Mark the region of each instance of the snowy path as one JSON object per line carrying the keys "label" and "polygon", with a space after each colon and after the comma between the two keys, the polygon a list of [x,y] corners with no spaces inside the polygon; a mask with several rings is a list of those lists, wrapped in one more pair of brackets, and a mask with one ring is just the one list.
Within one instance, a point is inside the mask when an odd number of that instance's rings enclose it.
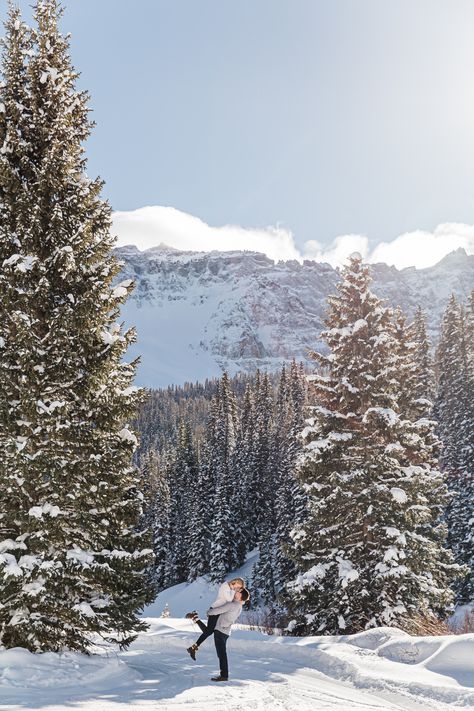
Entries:
{"label": "snowy path", "polygon": [[[439,711],[474,708],[474,635],[445,638],[411,638],[396,631],[376,631],[356,636],[347,642],[330,638],[301,638],[267,637],[255,631],[236,630],[229,642],[231,681],[226,684],[215,684],[208,679],[217,669],[212,639],[203,646],[194,664],[184,650],[197,634],[191,622],[175,619],[166,620],[150,618],[150,631],[141,635],[128,651],[117,654],[103,649],[100,655],[87,658],[77,654],[53,655],[31,655],[24,650],[0,651],[0,708],[10,711],[25,711],[31,709],[93,711],[145,711],[159,709],[174,711],[293,711]],[[385,656],[376,649],[387,649]]]}

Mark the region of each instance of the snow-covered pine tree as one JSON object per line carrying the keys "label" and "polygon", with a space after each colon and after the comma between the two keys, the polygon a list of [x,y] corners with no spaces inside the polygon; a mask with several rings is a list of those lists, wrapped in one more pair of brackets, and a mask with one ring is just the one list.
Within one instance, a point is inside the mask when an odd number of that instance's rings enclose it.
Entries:
{"label": "snow-covered pine tree", "polygon": [[436,355],[438,378],[435,412],[439,425],[439,434],[443,444],[441,462],[451,496],[451,500],[446,511],[446,518],[448,526],[448,543],[454,552],[457,563],[469,565],[469,573],[462,579],[456,583],[456,596],[459,603],[469,602],[474,597],[474,457],[473,453],[474,409],[473,400],[474,384],[472,360],[472,342],[468,339],[469,325],[463,309],[453,295],[448,302],[443,319],[440,340]]}
{"label": "snow-covered pine tree", "polygon": [[156,593],[169,586],[170,582],[169,577],[170,536],[170,493],[166,467],[163,461],[166,457],[160,458],[155,450],[151,449],[145,453],[140,464],[140,470],[144,500],[143,527],[150,532],[153,543],[154,558],[149,569],[149,578]]}
{"label": "snow-covered pine tree", "polygon": [[[437,428],[437,422],[428,415],[433,405],[429,397],[433,374],[429,372],[429,356],[424,352],[425,336],[418,340],[419,326],[416,321],[407,325],[406,316],[397,308],[394,321],[396,345],[395,356],[394,384],[398,402],[398,412],[402,434],[399,441],[403,446],[394,453],[401,466],[406,466],[406,471],[411,473],[415,485],[424,493],[424,505],[430,514],[425,521],[420,517],[417,531],[419,536],[423,536],[427,546],[434,545],[436,549],[444,544],[447,532],[446,525],[442,521],[444,510],[449,500],[448,492],[445,480],[438,470],[438,461],[440,442],[435,432]],[[439,559],[442,564],[450,561]],[[420,342],[423,347],[420,356]]]}
{"label": "snow-covered pine tree", "polygon": [[474,290],[472,290],[467,303],[465,323],[468,370],[468,395],[466,399],[466,417],[464,425],[464,430],[466,434],[463,455],[463,464],[470,492],[470,497],[467,502],[466,513],[467,526],[466,535],[467,551],[470,545],[470,555],[466,555],[465,563],[470,567],[470,572],[464,582],[459,586],[460,596],[463,600],[474,600],[474,594]]}
{"label": "snow-covered pine tree", "polygon": [[296,460],[302,446],[299,437],[304,421],[304,413],[305,390],[303,377],[295,361],[291,363],[285,395],[284,406],[286,410],[285,425],[281,462],[279,469],[279,479],[275,499],[275,547],[273,564],[274,568],[273,576],[276,594],[282,602],[286,594],[286,585],[295,575],[295,565],[287,553],[287,547],[290,543],[290,533],[294,526],[304,520],[306,506],[306,496],[300,484],[295,475]]}
{"label": "snow-covered pine tree", "polygon": [[298,437],[303,421],[304,386],[303,378],[295,361],[292,361],[289,375],[284,365],[282,369],[271,423],[268,457],[264,479],[264,501],[260,526],[259,559],[254,568],[253,573],[252,585],[260,600],[274,609],[279,597],[279,607],[283,602],[285,585],[295,573],[294,562],[287,556],[286,547],[289,542],[289,533],[296,523],[303,520],[306,498],[300,484],[297,480],[294,472],[297,454],[301,447]]}
{"label": "snow-covered pine tree", "polygon": [[212,516],[210,551],[210,572],[211,580],[216,581],[223,579],[226,573],[232,569],[232,565],[237,557],[237,539],[233,536],[234,518],[231,506],[234,497],[235,487],[239,485],[238,481],[233,480],[232,461],[232,454],[235,446],[236,426],[236,406],[235,397],[230,385],[228,376],[225,371],[219,383],[219,407],[216,425],[215,454],[215,488],[211,512]]}
{"label": "snow-covered pine tree", "polygon": [[[274,410],[268,420],[272,424],[268,437],[268,452],[263,474],[260,478],[260,495],[258,504],[260,508],[259,541],[258,539],[259,558],[252,571],[252,587],[259,601],[268,606],[273,606],[276,598],[276,579],[279,575],[275,560],[279,543],[277,536],[277,521],[276,500],[280,498],[280,504],[285,507],[288,503],[282,490],[285,482],[285,476],[288,465],[288,434],[289,428],[287,400],[287,392],[288,386],[286,368],[282,367]],[[270,409],[268,399],[264,397],[263,402],[265,409]],[[259,451],[264,453],[262,446]],[[278,512],[284,516],[283,511]]]}
{"label": "snow-covered pine tree", "polygon": [[420,411],[420,406],[414,405],[414,398],[413,394],[416,388],[418,381],[418,372],[414,355],[416,346],[414,338],[414,331],[413,326],[408,324],[406,316],[399,306],[394,311],[393,315],[394,329],[394,335],[396,346],[396,360],[397,366],[393,371],[393,381],[392,386],[395,391],[398,409],[399,413],[403,412],[406,419],[417,419]]}
{"label": "snow-covered pine tree", "polygon": [[467,301],[466,312],[466,339],[468,347],[468,356],[471,364],[474,359],[474,290],[473,288]]}
{"label": "snow-covered pine tree", "polygon": [[427,334],[426,315],[420,306],[418,306],[415,313],[413,324],[413,338],[415,346],[415,350],[414,354],[417,371],[417,396],[420,401],[426,400],[425,414],[429,414],[433,408],[435,393],[435,384],[434,365],[433,358],[431,354],[431,344]]}
{"label": "snow-covered pine tree", "polygon": [[438,378],[435,413],[439,423],[439,434],[443,444],[441,460],[443,470],[450,473],[459,471],[462,467],[459,434],[462,427],[463,408],[458,405],[463,402],[465,385],[466,370],[465,366],[461,312],[460,305],[453,294],[447,305],[443,318],[440,340],[436,354],[436,363]]}
{"label": "snow-covered pine tree", "polygon": [[413,427],[398,413],[396,368],[397,348],[390,311],[370,292],[370,274],[359,255],[353,255],[343,273],[338,295],[329,299],[330,310],[323,335],[331,352],[327,355],[313,353],[323,370],[312,377],[314,406],[302,434],[305,444],[298,466],[298,475],[308,495],[308,517],[292,531],[293,555],[299,573],[289,587],[293,619],[290,628],[297,633],[349,633],[377,625],[395,625],[411,614],[443,611],[452,599],[448,584],[455,571],[448,554],[437,537],[423,535],[427,525],[437,517],[438,509],[432,510],[430,491],[436,473],[431,470],[431,453],[424,459],[422,448],[412,456]]}
{"label": "snow-covered pine tree", "polygon": [[253,480],[251,488],[251,495],[255,508],[252,519],[248,521],[249,527],[250,541],[252,545],[261,540],[266,519],[270,516],[271,504],[274,494],[271,490],[271,484],[268,479],[268,465],[270,450],[271,433],[273,425],[273,399],[267,372],[262,374],[257,370],[254,388],[255,416],[254,449],[254,461]]}
{"label": "snow-covered pine tree", "polygon": [[307,380],[303,364],[298,365],[294,359],[290,367],[289,387],[288,392],[290,412],[289,453],[289,460],[291,464],[291,475],[290,479],[293,490],[291,497],[294,503],[295,524],[302,522],[306,515],[307,511],[307,496],[299,480],[295,474],[295,469],[298,456],[301,450],[302,444],[300,436],[304,424],[305,414],[305,407],[307,396]]}
{"label": "snow-covered pine tree", "polygon": [[200,449],[199,466],[196,490],[190,516],[190,528],[194,533],[194,537],[190,543],[188,551],[188,579],[192,580],[209,572],[210,566],[211,533],[212,519],[212,509],[215,492],[218,462],[217,453],[217,424],[219,416],[219,392],[212,398],[206,427],[202,444]]}
{"label": "snow-covered pine tree", "polygon": [[183,582],[189,578],[189,548],[196,534],[193,528],[193,516],[195,499],[198,494],[197,490],[199,465],[194,441],[189,423],[182,421],[179,426],[176,448],[170,459],[167,474],[170,490],[170,513],[169,520],[170,530],[169,537],[172,547],[169,558],[169,572],[170,580],[174,583]]}
{"label": "snow-covered pine tree", "polygon": [[244,395],[241,412],[238,422],[236,440],[236,444],[232,454],[231,468],[232,472],[232,479],[235,483],[234,492],[231,501],[231,507],[233,519],[236,558],[232,565],[235,569],[243,564],[246,555],[250,548],[251,543],[248,530],[248,521],[253,518],[255,507],[255,501],[252,496],[253,490],[253,481],[255,452],[254,433],[255,428],[254,419],[254,405],[252,389],[247,385]]}
{"label": "snow-covered pine tree", "polygon": [[138,479],[130,460],[137,441],[127,424],[134,415],[138,394],[132,383],[136,366],[121,360],[135,332],[123,332],[116,321],[121,305],[133,284],[111,285],[120,267],[111,255],[110,207],[100,199],[101,181],[87,178],[82,144],[90,132],[86,93],[75,90],[77,76],[68,57],[68,40],[58,32],[59,4],[54,0],[41,0],[35,7],[36,30],[26,29],[17,10],[10,10],[3,53],[0,98],[0,375],[0,601],[0,642],[7,647],[21,646],[36,651],[88,648],[90,632],[126,646],[145,625],[136,615],[151,593],[144,578],[149,555],[137,526],[140,513]]}

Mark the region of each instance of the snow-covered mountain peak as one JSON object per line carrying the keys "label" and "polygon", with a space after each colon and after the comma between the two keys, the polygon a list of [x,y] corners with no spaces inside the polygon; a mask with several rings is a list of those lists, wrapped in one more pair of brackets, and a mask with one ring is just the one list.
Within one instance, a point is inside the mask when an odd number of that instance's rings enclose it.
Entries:
{"label": "snow-covered mountain peak", "polygon": [[468,255],[466,251],[463,247],[459,247],[448,254],[438,262],[436,266],[442,268],[449,268],[456,267],[463,264],[470,259],[474,258],[474,255]]}
{"label": "snow-covered mountain peak", "polygon": [[181,251],[162,242],[157,245],[147,249],[142,253],[150,255],[163,253],[167,255],[177,254]]}
{"label": "snow-covered mountain peak", "polygon": [[[328,264],[308,260],[277,262],[258,252],[234,251],[191,252],[177,250],[163,244],[143,252],[132,246],[116,249],[117,256],[123,263],[122,277],[134,279],[137,288],[122,311],[127,322],[137,326],[138,340],[133,353],[143,356],[138,379],[147,386],[159,386],[216,376],[225,368],[232,374],[238,370],[253,371],[256,367],[273,369],[292,358],[307,360],[309,350],[320,347],[319,338],[323,325],[327,296],[335,292],[340,276],[338,271]],[[431,268],[398,270],[385,264],[372,265],[374,281],[373,291],[393,305],[399,305],[411,316],[419,304],[427,311],[431,338],[436,339],[443,310],[451,292],[464,300],[474,286],[474,255],[468,255],[461,249],[452,253]]]}

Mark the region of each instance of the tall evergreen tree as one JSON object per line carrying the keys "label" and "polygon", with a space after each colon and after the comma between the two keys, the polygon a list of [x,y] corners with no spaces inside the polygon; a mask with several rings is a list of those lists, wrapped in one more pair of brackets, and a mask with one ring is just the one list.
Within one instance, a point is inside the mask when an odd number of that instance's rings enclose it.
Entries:
{"label": "tall evergreen tree", "polygon": [[458,405],[464,400],[466,370],[464,352],[461,311],[460,306],[456,298],[452,295],[447,305],[442,322],[440,342],[436,354],[436,362],[438,374],[438,381],[436,403],[436,415],[439,422],[439,432],[443,445],[441,461],[444,470],[448,472],[455,472],[462,469],[461,447],[459,440],[459,433],[462,429],[463,408]]}
{"label": "tall evergreen tree", "polygon": [[191,581],[199,576],[208,573],[210,569],[212,515],[217,475],[218,460],[217,455],[217,425],[219,417],[219,397],[218,392],[212,399],[203,441],[200,452],[200,457],[197,481],[197,493],[194,498],[190,518],[190,527],[195,534],[188,551],[188,576]]}
{"label": "tall evergreen tree", "polygon": [[271,486],[268,477],[268,464],[270,452],[271,434],[273,423],[273,400],[270,388],[268,374],[257,371],[254,389],[255,415],[254,450],[254,459],[253,480],[251,488],[251,497],[254,504],[253,516],[249,522],[249,539],[253,546],[261,540],[266,521],[271,515],[271,509],[274,492],[270,490]]}
{"label": "tall evergreen tree", "polygon": [[420,416],[422,408],[426,410],[426,402],[422,404],[417,402],[414,394],[419,386],[419,371],[415,356],[417,345],[414,338],[414,326],[407,323],[407,318],[399,306],[394,312],[394,334],[396,351],[394,353],[396,364],[393,373],[392,387],[395,388],[398,410],[406,419],[413,420]]}
{"label": "tall evergreen tree", "polygon": [[169,575],[174,584],[188,580],[190,570],[189,565],[189,548],[196,534],[193,528],[193,506],[197,495],[198,475],[199,468],[196,449],[189,423],[182,421],[179,427],[177,444],[169,463],[167,476],[170,489],[170,540],[172,544],[172,550],[169,557]]}
{"label": "tall evergreen tree", "polygon": [[163,461],[166,457],[160,459],[155,450],[148,450],[144,456],[140,467],[140,471],[145,502],[144,503],[143,527],[150,532],[152,540],[154,557],[149,570],[149,578],[155,592],[157,593],[171,584],[169,560],[171,553],[170,526],[170,492],[167,474],[167,468]]}
{"label": "tall evergreen tree", "polygon": [[294,360],[291,365],[286,389],[284,407],[286,411],[284,427],[282,454],[280,458],[279,473],[275,501],[275,538],[276,544],[273,563],[276,594],[283,604],[283,599],[286,595],[285,589],[286,585],[295,574],[295,564],[288,555],[287,550],[290,543],[290,533],[294,526],[302,522],[305,516],[307,498],[300,484],[295,475],[297,457],[301,450],[301,444],[299,436],[303,425],[305,396],[304,379]]}
{"label": "tall evergreen tree", "polygon": [[440,342],[437,351],[438,385],[435,412],[439,424],[439,432],[443,445],[441,461],[451,495],[451,499],[446,511],[446,518],[448,526],[448,544],[452,549],[458,562],[469,566],[469,573],[456,584],[457,600],[462,603],[470,601],[474,595],[474,407],[472,393],[474,389],[474,382],[472,360],[472,342],[468,338],[469,331],[468,318],[453,295],[447,306],[443,319]]}
{"label": "tall evergreen tree", "polygon": [[472,363],[474,358],[474,288],[471,292],[467,301],[466,312],[466,339],[468,347],[468,351],[470,363]]}
{"label": "tall evergreen tree", "polygon": [[289,534],[294,525],[304,518],[305,502],[304,492],[295,477],[296,456],[300,449],[299,436],[303,420],[304,389],[302,376],[294,360],[288,373],[284,365],[281,372],[275,405],[271,420],[269,452],[263,483],[264,488],[263,495],[265,503],[260,527],[259,558],[253,570],[253,587],[261,601],[272,608],[284,605],[284,591],[285,585],[295,573],[294,563],[288,556],[286,551],[289,541]]}
{"label": "tall evergreen tree", "polygon": [[149,596],[144,571],[149,554],[137,529],[140,507],[136,474],[130,463],[137,439],[126,424],[136,412],[137,392],[131,384],[136,366],[121,360],[134,335],[132,329],[124,333],[116,321],[120,307],[133,285],[129,282],[114,286],[111,281],[120,269],[111,254],[110,207],[100,199],[101,181],[86,178],[83,142],[90,133],[86,93],[75,90],[77,75],[70,63],[68,41],[58,30],[59,6],[55,0],[40,0],[35,7],[35,30],[26,29],[17,10],[12,9],[7,22],[2,65],[3,82],[0,88],[0,296],[0,552],[0,641],[7,647],[21,646],[33,650],[87,649],[91,631],[126,646],[144,625],[136,615]]}
{"label": "tall evergreen tree", "polygon": [[237,541],[233,534],[234,520],[231,504],[234,498],[235,488],[238,484],[232,479],[232,454],[235,446],[236,426],[236,404],[227,373],[224,373],[219,384],[219,404],[218,417],[216,425],[216,449],[214,453],[216,466],[215,473],[215,489],[213,498],[210,555],[210,568],[211,580],[221,580],[230,569],[237,556],[236,548]]}
{"label": "tall evergreen tree", "polygon": [[[291,495],[292,507],[294,510],[294,519],[295,523],[301,523],[306,516],[307,504],[307,497],[295,473],[297,459],[301,451],[302,444],[300,436],[304,423],[306,411],[305,405],[307,396],[306,377],[303,365],[298,366],[293,359],[290,368],[289,384],[288,393],[288,403],[290,410],[289,418],[290,424],[288,443],[289,450],[288,455],[289,465],[291,472],[289,479],[289,484],[292,491]],[[287,535],[284,536],[286,541]]]}
{"label": "tall evergreen tree", "polygon": [[417,612],[443,612],[450,602],[451,594],[448,584],[455,571],[448,551],[442,547],[443,529],[434,524],[439,512],[439,501],[434,502],[431,492],[435,486],[438,497],[443,494],[442,482],[434,466],[431,450],[414,444],[414,424],[400,412],[397,399],[400,383],[397,379],[398,349],[390,312],[369,290],[370,276],[359,255],[353,255],[338,287],[339,294],[329,299],[330,310],[323,335],[330,349],[329,355],[313,354],[322,369],[321,373],[313,376],[311,417],[303,431],[305,446],[299,461],[298,475],[309,497],[307,518],[292,531],[293,555],[299,573],[289,587],[294,619],[290,626],[295,632],[349,633],[380,624],[392,625]]}
{"label": "tall evergreen tree", "polygon": [[426,315],[419,305],[415,313],[413,324],[413,338],[415,346],[414,353],[417,371],[417,396],[421,403],[425,399],[425,413],[430,413],[433,407],[435,392],[434,361],[431,352],[431,344],[427,334]]}
{"label": "tall evergreen tree", "polygon": [[287,382],[286,368],[282,367],[274,411],[270,412],[270,403],[266,397],[260,400],[264,415],[260,418],[262,425],[266,425],[264,431],[266,436],[260,440],[265,442],[265,448],[260,446],[259,455],[266,455],[266,461],[262,459],[262,473],[258,483],[260,492],[259,503],[260,509],[259,538],[258,542],[259,558],[252,572],[252,586],[257,593],[259,600],[267,605],[272,605],[276,597],[276,579],[280,576],[275,561],[278,546],[276,501],[281,494],[280,505],[285,494],[281,491],[287,464],[287,439],[288,433]]}
{"label": "tall evergreen tree", "polygon": [[249,535],[249,527],[248,522],[254,517],[255,503],[254,497],[255,436],[254,403],[252,389],[248,385],[245,392],[237,428],[236,443],[231,460],[232,480],[234,484],[234,492],[231,506],[233,517],[233,535],[236,544],[235,549],[236,557],[233,563],[234,568],[241,566],[245,560],[245,556],[252,544]]}

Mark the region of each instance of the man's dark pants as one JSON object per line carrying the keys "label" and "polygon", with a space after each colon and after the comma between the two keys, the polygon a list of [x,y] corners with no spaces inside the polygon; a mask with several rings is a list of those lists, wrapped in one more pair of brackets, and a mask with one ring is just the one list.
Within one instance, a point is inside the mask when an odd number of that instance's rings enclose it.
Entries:
{"label": "man's dark pants", "polygon": [[[200,620],[196,620],[196,622],[203,633],[199,638],[195,644],[199,644],[213,634],[214,634],[215,646],[220,666],[220,675],[225,678],[228,678],[228,662],[226,650],[227,641],[229,636],[219,631],[214,629],[218,617],[217,615],[213,615],[208,618],[208,625],[206,625]],[[211,623],[212,625],[212,630],[210,631]]]}
{"label": "man's dark pants", "polygon": [[220,666],[220,675],[224,678],[228,679],[228,663],[226,650],[226,646],[229,635],[227,635],[218,630],[214,630],[214,634],[215,646]]}

